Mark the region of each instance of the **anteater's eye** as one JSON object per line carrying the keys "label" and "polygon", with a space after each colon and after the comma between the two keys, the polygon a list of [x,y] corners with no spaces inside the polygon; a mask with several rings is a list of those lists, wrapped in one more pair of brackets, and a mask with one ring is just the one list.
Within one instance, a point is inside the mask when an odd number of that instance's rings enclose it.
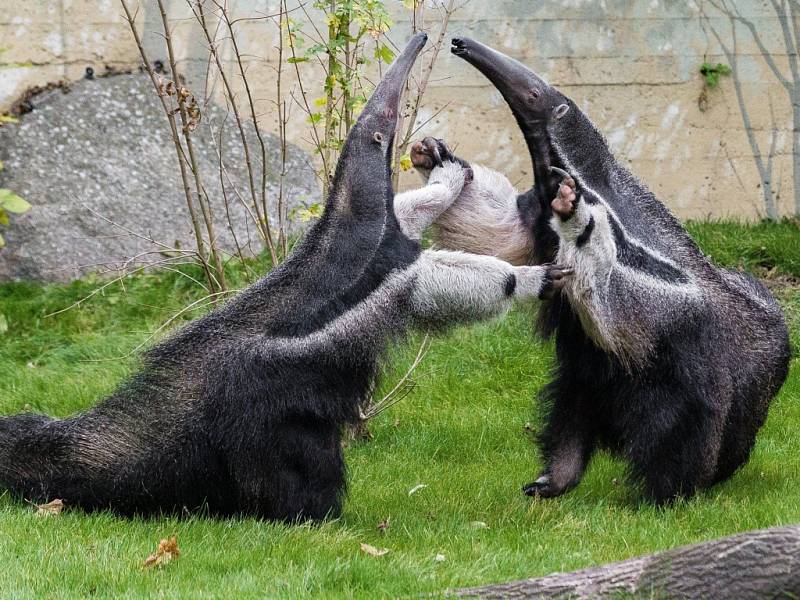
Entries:
{"label": "anteater's eye", "polygon": [[373,137],[374,141],[381,143],[383,142],[384,138],[383,134],[379,132],[374,132]]}
{"label": "anteater's eye", "polygon": [[530,93],[533,100],[540,98],[541,93],[537,88],[533,88]]}

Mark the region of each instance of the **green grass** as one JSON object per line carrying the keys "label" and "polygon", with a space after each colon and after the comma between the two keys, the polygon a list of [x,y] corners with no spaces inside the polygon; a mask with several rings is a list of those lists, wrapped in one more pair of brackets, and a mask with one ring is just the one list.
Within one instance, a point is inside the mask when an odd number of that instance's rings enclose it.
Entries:
{"label": "green grass", "polygon": [[[31,506],[0,497],[0,598],[147,597],[349,597],[402,596],[570,570],[754,528],[800,522],[800,369],[795,358],[789,379],[773,406],[749,464],[727,483],[664,510],[642,505],[623,480],[624,464],[604,454],[596,455],[581,486],[566,496],[547,501],[524,498],[519,488],[536,474],[541,463],[525,425],[536,431],[541,426],[532,399],[545,380],[552,350],[532,337],[529,319],[521,308],[502,321],[459,329],[436,339],[418,372],[415,392],[371,423],[372,441],[350,445],[347,451],[350,487],[342,518],[319,526],[292,527],[242,519],[219,521],[205,518],[133,520],[69,510],[57,517],[38,517]],[[68,305],[93,289],[97,282],[83,281],[68,286],[0,285],[0,310],[7,318],[10,330],[0,337],[0,415],[30,409],[63,416],[91,405],[130,371],[136,361],[123,357],[169,316],[201,295],[190,282],[171,274],[141,276],[81,307],[52,318],[43,315]],[[722,264],[770,271],[789,315],[795,346],[800,340],[800,289],[791,286],[791,277],[800,276],[800,233],[792,223],[751,227],[723,223],[689,225],[702,246]],[[161,569],[143,570],[142,564],[161,538],[177,534],[182,556]],[[389,388],[416,353],[417,337],[396,351],[382,388]],[[361,541],[391,551],[377,558],[359,551]],[[376,528],[386,518],[391,525],[385,534]],[[409,490],[420,484],[428,486],[409,496]]]}

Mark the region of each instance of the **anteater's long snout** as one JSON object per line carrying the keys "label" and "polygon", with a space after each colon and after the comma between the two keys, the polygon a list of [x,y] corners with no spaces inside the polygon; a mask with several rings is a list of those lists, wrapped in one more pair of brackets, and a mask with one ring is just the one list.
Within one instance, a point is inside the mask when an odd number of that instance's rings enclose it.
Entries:
{"label": "anteater's long snout", "polygon": [[548,84],[520,62],[477,41],[467,38],[452,38],[451,53],[467,61],[481,72],[501,93],[514,110],[525,110],[526,106],[531,100],[535,100],[533,94],[541,92]]}
{"label": "anteater's long snout", "polygon": [[394,61],[381,80],[362,112],[362,117],[396,118],[399,110],[399,106],[404,87],[417,57],[427,42],[428,37],[426,33],[421,32],[412,37],[401,54]]}

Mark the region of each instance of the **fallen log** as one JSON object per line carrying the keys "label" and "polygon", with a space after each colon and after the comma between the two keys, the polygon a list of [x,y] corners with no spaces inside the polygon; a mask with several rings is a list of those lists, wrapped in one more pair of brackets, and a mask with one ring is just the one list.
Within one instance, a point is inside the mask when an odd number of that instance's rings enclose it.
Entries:
{"label": "fallen log", "polygon": [[709,598],[728,598],[740,600],[773,598],[800,599],[800,524],[753,531],[618,562],[569,573],[556,573],[543,577],[454,591],[454,595],[465,597],[500,598],[508,599],[523,598],[591,599],[632,596],[636,597],[680,599]]}

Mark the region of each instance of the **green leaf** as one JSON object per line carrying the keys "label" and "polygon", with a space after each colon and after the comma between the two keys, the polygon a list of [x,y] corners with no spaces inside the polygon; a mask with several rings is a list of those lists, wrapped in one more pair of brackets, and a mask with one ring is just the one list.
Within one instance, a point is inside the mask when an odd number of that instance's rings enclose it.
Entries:
{"label": "green leaf", "polygon": [[8,330],[9,329],[8,322],[4,314],[0,313],[0,335],[5,334]]}
{"label": "green leaf", "polygon": [[10,115],[0,115],[0,124],[7,123],[17,123],[18,119],[17,118]]}
{"label": "green leaf", "polygon": [[375,58],[389,65],[395,58],[395,54],[386,44],[381,44],[376,48],[375,53]]}
{"label": "green leaf", "polygon": [[297,211],[297,214],[301,221],[302,222],[307,222],[311,220],[317,219],[321,217],[324,211],[324,207],[321,203],[316,203],[311,205],[307,208],[302,208]]}
{"label": "green leaf", "polygon": [[7,211],[17,214],[21,214],[26,212],[32,207],[29,203],[19,196],[13,193],[11,190],[0,188],[0,206]]}
{"label": "green leaf", "polygon": [[287,62],[291,64],[302,63],[307,62],[309,59],[306,57],[291,57],[287,59]]}
{"label": "green leaf", "polygon": [[0,208],[0,225],[9,225],[9,218],[8,214],[4,209]]}
{"label": "green leaf", "polygon": [[407,152],[406,154],[402,155],[399,162],[402,171],[406,171],[410,170],[413,166],[410,156]]}
{"label": "green leaf", "polygon": [[315,56],[323,53],[327,53],[328,47],[323,44],[314,44],[306,50],[306,56]]}
{"label": "green leaf", "polygon": [[5,241],[1,233],[0,236],[0,248],[6,247],[5,246]]}
{"label": "green leaf", "polygon": [[704,77],[706,85],[710,88],[716,87],[719,83],[719,78],[724,75],[730,75],[732,71],[730,67],[722,63],[718,63],[714,66],[707,62],[701,63],[700,72],[703,77]]}

